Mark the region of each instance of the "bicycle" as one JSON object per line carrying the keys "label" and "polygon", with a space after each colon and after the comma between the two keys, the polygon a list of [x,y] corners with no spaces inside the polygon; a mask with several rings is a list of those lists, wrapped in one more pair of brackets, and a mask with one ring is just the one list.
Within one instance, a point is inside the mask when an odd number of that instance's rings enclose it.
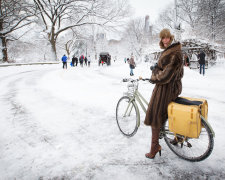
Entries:
{"label": "bicycle", "polygon": [[[214,140],[215,134],[212,128],[207,120],[201,115],[201,125],[202,127],[201,132],[198,138],[193,138],[185,137],[179,134],[175,134],[169,130],[168,121],[164,124],[160,131],[160,139],[164,138],[165,141],[170,150],[174,153],[179,157],[185,160],[193,162],[201,161],[207,158],[211,153],[213,149],[214,145]],[[148,103],[141,94],[138,90],[139,79],[134,80],[132,79],[123,79],[123,82],[128,82],[128,90],[119,100],[117,104],[116,111],[116,120],[120,131],[127,137],[131,137],[135,135],[140,125],[140,113],[139,108],[136,102],[138,102],[145,113],[147,112],[146,108],[144,104],[148,105]],[[172,144],[172,140],[176,139],[177,144]],[[150,79],[141,79],[144,81]]]}

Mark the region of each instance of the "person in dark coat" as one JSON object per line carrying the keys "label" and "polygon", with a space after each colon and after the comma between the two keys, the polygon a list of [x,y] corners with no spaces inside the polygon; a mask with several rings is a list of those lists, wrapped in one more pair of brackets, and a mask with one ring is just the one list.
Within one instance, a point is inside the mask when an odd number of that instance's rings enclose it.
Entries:
{"label": "person in dark coat", "polygon": [[190,61],[189,60],[189,56],[188,58],[187,54],[185,54],[184,59],[184,64],[185,66],[189,66]]}
{"label": "person in dark coat", "polygon": [[63,64],[63,70],[64,68],[67,69],[67,56],[64,54],[61,60],[62,60]]}
{"label": "person in dark coat", "polygon": [[198,61],[200,65],[200,75],[202,71],[204,77],[205,73],[205,53],[202,51],[201,50],[199,55],[198,53],[198,58],[199,60]]}
{"label": "person in dark coat", "polygon": [[76,56],[75,58],[75,66],[77,66],[78,62],[78,58]]}
{"label": "person in dark coat", "polygon": [[75,56],[73,56],[72,61],[72,67],[74,67],[75,61]]}
{"label": "person in dark coat", "polygon": [[160,48],[164,50],[159,58],[157,65],[152,71],[152,75],[150,81],[151,83],[155,84],[147,111],[145,119],[144,124],[151,127],[152,131],[152,135],[151,148],[149,153],[144,155],[148,158],[153,159],[158,152],[161,156],[161,147],[159,144],[159,137],[160,129],[166,121],[168,117],[167,110],[168,104],[173,101],[181,94],[182,88],[182,84],[181,80],[183,76],[183,62],[181,50],[181,45],[179,42],[171,44],[174,38],[174,36],[170,33],[169,29],[163,29],[160,33]]}
{"label": "person in dark coat", "polygon": [[85,57],[84,60],[86,67],[87,65],[87,57]]}

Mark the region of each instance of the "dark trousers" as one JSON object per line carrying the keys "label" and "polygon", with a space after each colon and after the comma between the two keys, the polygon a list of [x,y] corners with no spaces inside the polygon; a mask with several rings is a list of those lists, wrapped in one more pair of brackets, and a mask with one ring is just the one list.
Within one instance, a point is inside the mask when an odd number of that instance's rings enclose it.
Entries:
{"label": "dark trousers", "polygon": [[75,61],[73,59],[72,61],[72,65],[74,68],[74,65]]}
{"label": "dark trousers", "polygon": [[[200,64],[200,74],[204,74],[203,75],[205,74],[205,64]],[[201,73],[201,72],[202,72],[203,73]]]}
{"label": "dark trousers", "polygon": [[63,62],[63,70],[64,68],[67,69],[67,62]]}

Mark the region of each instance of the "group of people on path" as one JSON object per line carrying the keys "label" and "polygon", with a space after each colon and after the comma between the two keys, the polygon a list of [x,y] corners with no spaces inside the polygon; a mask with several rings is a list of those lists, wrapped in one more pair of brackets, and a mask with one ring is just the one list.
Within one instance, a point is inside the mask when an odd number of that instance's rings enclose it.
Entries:
{"label": "group of people on path", "polygon": [[86,66],[90,67],[91,59],[89,54],[88,58],[83,55],[82,54],[79,58],[80,66],[83,67],[83,64]]}
{"label": "group of people on path", "polygon": [[[82,54],[79,58],[79,62],[81,67],[83,67],[83,64],[89,67],[90,67],[91,62],[91,58],[89,54],[88,58],[83,55]],[[74,55],[72,58],[72,60],[70,64],[72,68],[73,67],[78,66],[78,58]],[[67,63],[68,57],[64,54],[62,58],[61,58],[63,65],[63,69],[67,69]]]}

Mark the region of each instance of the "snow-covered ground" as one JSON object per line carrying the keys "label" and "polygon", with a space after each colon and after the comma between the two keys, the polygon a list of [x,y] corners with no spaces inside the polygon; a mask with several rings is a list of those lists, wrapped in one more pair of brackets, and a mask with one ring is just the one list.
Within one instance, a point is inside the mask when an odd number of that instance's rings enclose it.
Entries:
{"label": "snow-covered ground", "polygon": [[[150,149],[151,129],[143,125],[144,113],[142,112],[142,123],[136,135],[131,138],[124,137],[118,129],[115,118],[115,112],[117,101],[127,89],[121,79],[130,77],[128,65],[122,62],[113,63],[111,67],[93,65],[89,67],[76,67],[63,70],[61,65],[45,65],[10,67],[0,68],[0,142],[0,179],[23,179],[27,180],[36,179],[97,179],[103,180],[107,179],[118,180],[123,179],[127,180],[168,179],[225,179],[225,173],[225,130],[225,85],[224,81],[225,77],[224,65],[216,66],[206,70],[206,76],[202,76],[196,71],[185,68],[182,96],[197,97],[207,99],[209,104],[209,120],[216,134],[214,150],[207,160],[196,163],[188,162],[179,158],[171,152],[163,140],[159,141],[162,147],[162,157],[157,156],[154,160],[146,159],[144,155]],[[136,79],[139,75],[146,78],[150,76],[149,64],[141,63],[134,71]],[[146,82],[140,82],[139,87],[140,92],[149,100],[154,86]]]}

